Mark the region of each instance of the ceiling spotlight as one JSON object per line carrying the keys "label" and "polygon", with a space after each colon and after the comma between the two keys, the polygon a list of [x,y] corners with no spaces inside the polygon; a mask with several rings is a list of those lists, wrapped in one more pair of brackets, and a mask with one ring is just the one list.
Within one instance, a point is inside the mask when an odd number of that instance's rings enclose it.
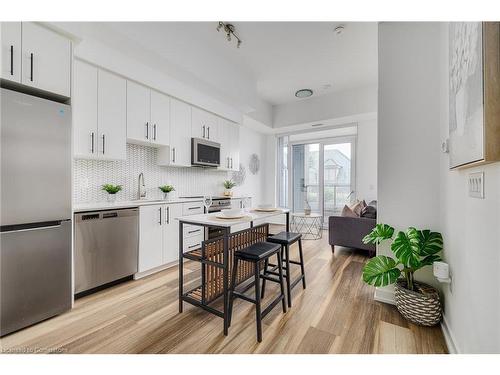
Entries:
{"label": "ceiling spotlight", "polygon": [[231,42],[232,38],[234,37],[237,41],[237,48],[240,48],[242,41],[235,33],[235,26],[231,24],[222,22],[218,22],[217,30],[218,32],[223,29],[226,35],[227,42]]}
{"label": "ceiling spotlight", "polygon": [[295,96],[298,98],[305,98],[309,97],[313,95],[313,91],[310,89],[301,89],[297,91],[296,90]]}
{"label": "ceiling spotlight", "polygon": [[339,35],[343,33],[345,29],[345,26],[344,25],[340,25],[336,27],[335,28],[334,30],[335,34]]}

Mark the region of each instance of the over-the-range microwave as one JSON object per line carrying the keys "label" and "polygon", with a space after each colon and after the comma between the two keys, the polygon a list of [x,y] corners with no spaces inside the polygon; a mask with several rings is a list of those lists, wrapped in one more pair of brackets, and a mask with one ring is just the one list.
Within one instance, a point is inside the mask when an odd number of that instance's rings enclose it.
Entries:
{"label": "over-the-range microwave", "polygon": [[216,142],[198,138],[191,138],[191,164],[196,166],[213,167],[220,167],[220,144]]}

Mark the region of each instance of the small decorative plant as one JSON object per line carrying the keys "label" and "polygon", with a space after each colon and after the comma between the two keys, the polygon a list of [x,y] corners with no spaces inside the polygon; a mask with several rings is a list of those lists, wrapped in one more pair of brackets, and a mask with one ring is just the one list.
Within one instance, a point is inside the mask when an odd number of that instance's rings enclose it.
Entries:
{"label": "small decorative plant", "polygon": [[116,199],[116,194],[123,189],[121,185],[105,184],[102,186],[102,190],[106,191],[108,193],[107,200],[110,202],[114,202]]}
{"label": "small decorative plant", "polygon": [[225,188],[225,189],[230,190],[237,185],[236,184],[234,181],[230,180],[225,180],[223,184]]}
{"label": "small decorative plant", "polygon": [[164,186],[159,186],[159,189],[164,193],[171,193],[169,192],[175,191],[175,189],[173,185],[162,185]]}
{"label": "small decorative plant", "polygon": [[363,281],[377,287],[395,284],[395,300],[398,311],[408,320],[416,324],[427,326],[433,326],[439,323],[442,317],[442,309],[438,291],[431,286],[414,280],[414,273],[421,268],[428,266],[441,259],[438,254],[443,248],[443,239],[440,233],[427,230],[418,230],[412,227],[408,228],[405,232],[399,231],[393,240],[394,228],[386,224],[377,224],[370,234],[363,238],[363,242],[378,244],[386,240],[392,240],[391,249],[396,259],[382,255],[372,258],[365,266],[363,270]]}
{"label": "small decorative plant", "polygon": [[223,183],[224,186],[226,190],[224,193],[225,196],[232,196],[232,194],[231,190],[236,184],[234,181],[230,180],[225,180]]}
{"label": "small decorative plant", "polygon": [[163,192],[164,196],[164,199],[168,199],[168,194],[173,191],[175,191],[175,189],[173,185],[163,185],[158,188]]}
{"label": "small decorative plant", "polygon": [[399,231],[393,240],[394,228],[386,224],[377,224],[375,228],[368,235],[363,238],[363,242],[366,244],[370,243],[379,244],[383,241],[393,239],[391,245],[391,249],[397,259],[382,255],[377,256],[371,259],[365,266],[363,270],[363,280],[370,285],[379,286],[385,286],[396,283],[402,274],[406,282],[406,287],[410,290],[416,291],[414,283],[414,273],[418,270],[426,266],[432,265],[434,261],[441,260],[440,256],[436,254],[443,250],[443,239],[440,233],[427,230],[418,230],[412,227],[408,228],[406,232]]}
{"label": "small decorative plant", "polygon": [[122,186],[121,185],[105,184],[102,186],[102,190],[106,191],[109,194],[113,195],[117,193],[122,190]]}

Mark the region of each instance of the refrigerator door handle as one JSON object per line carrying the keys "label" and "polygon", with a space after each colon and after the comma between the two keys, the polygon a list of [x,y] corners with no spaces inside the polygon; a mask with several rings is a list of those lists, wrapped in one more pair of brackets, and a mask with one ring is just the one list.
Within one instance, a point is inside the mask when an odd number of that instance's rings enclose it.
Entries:
{"label": "refrigerator door handle", "polygon": [[28,228],[13,230],[3,231],[1,232],[2,234],[11,233],[25,232],[32,231],[43,230],[56,228],[61,227],[61,223],[59,222],[58,224],[45,226],[39,227]]}

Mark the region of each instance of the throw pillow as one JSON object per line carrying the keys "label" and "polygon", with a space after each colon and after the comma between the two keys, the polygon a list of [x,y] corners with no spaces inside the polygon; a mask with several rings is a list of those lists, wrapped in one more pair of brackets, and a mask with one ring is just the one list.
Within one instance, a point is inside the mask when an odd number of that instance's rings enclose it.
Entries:
{"label": "throw pillow", "polygon": [[351,207],[352,211],[359,217],[361,216],[361,213],[364,207],[363,208],[363,203],[362,201],[358,201],[355,205]]}
{"label": "throw pillow", "polygon": [[363,209],[361,213],[361,217],[367,218],[376,219],[377,215],[377,211],[375,207],[369,205]]}
{"label": "throw pillow", "polygon": [[349,206],[345,205],[341,213],[341,216],[346,217],[353,217],[355,218],[359,216],[355,214],[355,213]]}

